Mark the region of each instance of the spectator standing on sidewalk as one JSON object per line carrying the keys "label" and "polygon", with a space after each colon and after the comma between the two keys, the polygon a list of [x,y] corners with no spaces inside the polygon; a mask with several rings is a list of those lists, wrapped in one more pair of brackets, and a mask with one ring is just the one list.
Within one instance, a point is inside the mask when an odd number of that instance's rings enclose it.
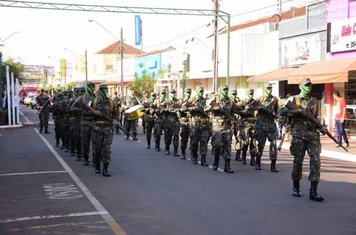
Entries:
{"label": "spectator standing on sidewalk", "polygon": [[[349,147],[349,143],[346,132],[345,131],[345,123],[347,118],[346,107],[346,102],[345,98],[341,97],[339,92],[338,91],[334,91],[334,98],[336,101],[336,107],[335,124],[337,131],[338,137],[337,135],[337,140],[340,145],[342,145],[342,138],[344,138],[344,142],[345,142],[347,147]],[[335,145],[338,147],[339,147],[339,145]]]}

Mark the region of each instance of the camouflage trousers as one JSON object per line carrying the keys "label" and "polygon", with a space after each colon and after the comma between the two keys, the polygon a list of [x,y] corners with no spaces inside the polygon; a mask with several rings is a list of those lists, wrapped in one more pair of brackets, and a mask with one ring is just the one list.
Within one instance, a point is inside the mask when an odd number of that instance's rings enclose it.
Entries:
{"label": "camouflage trousers", "polygon": [[39,114],[40,126],[41,130],[44,126],[46,131],[47,130],[49,121],[49,111],[47,110],[42,110]]}
{"label": "camouflage trousers", "polygon": [[277,160],[277,128],[275,123],[273,123],[263,122],[262,120],[258,120],[257,119],[255,128],[256,128],[255,136],[257,143],[258,153],[257,151],[256,157],[257,159],[262,157],[260,156],[262,156],[266,141],[267,139],[270,143],[269,152],[269,156],[270,160]]}
{"label": "camouflage trousers", "polygon": [[320,169],[321,163],[320,159],[321,147],[320,138],[301,138],[294,135],[291,141],[290,152],[294,157],[293,166],[293,170],[291,176],[293,181],[300,181],[302,178],[302,168],[304,158],[306,151],[310,157],[310,171],[308,179],[312,182],[319,182],[320,176]]}
{"label": "camouflage trousers", "polygon": [[146,119],[145,124],[146,134],[146,138],[148,146],[150,146],[151,145],[152,131],[154,127],[154,123],[155,124],[153,119]]}
{"label": "camouflage trousers", "polygon": [[219,130],[213,129],[212,136],[212,140],[211,140],[213,148],[214,148],[214,153],[220,155],[226,160],[232,159],[231,158],[231,153],[232,135],[232,131],[228,129]]}
{"label": "camouflage trousers", "polygon": [[93,125],[92,130],[92,140],[93,156],[93,160],[96,164],[100,164],[101,161],[104,164],[110,164],[111,162],[111,146],[113,138],[113,127],[111,126],[103,126]]}
{"label": "camouflage trousers", "polygon": [[178,147],[179,145],[179,140],[180,124],[177,117],[168,117],[165,121],[163,126],[164,128],[164,140],[166,147],[171,145],[173,139],[173,145],[174,147]]}
{"label": "camouflage trousers", "polygon": [[69,148],[69,132],[70,124],[68,120],[62,120],[60,124],[61,135],[63,147],[67,148],[68,150]]}
{"label": "camouflage trousers", "polygon": [[162,117],[159,117],[155,120],[154,125],[154,134],[156,148],[157,146],[159,149],[160,145],[161,137],[162,133],[163,119]]}
{"label": "camouflage trousers", "polygon": [[251,155],[253,158],[257,153],[257,149],[255,135],[255,131],[254,124],[250,123],[242,123],[241,127],[240,125],[239,138],[240,142],[242,151],[245,152],[247,152],[248,148]]}
{"label": "camouflage trousers", "polygon": [[60,138],[61,140],[60,129],[60,120],[56,118],[55,120],[54,118],[54,122],[55,128],[54,126],[55,136],[56,142],[59,142]]}
{"label": "camouflage trousers", "polygon": [[125,119],[125,128],[128,133],[137,134],[138,119],[130,120]]}
{"label": "camouflage trousers", "polygon": [[92,124],[91,122],[82,120],[80,126],[81,144],[82,158],[83,156],[85,160],[88,160],[89,158],[90,145],[91,141]]}
{"label": "camouflage trousers", "polygon": [[183,153],[187,149],[190,133],[191,132],[190,127],[188,122],[184,123],[181,123],[181,129],[180,133],[181,141],[181,150]]}
{"label": "camouflage trousers", "polygon": [[211,128],[209,124],[194,124],[196,125],[192,125],[191,132],[191,152],[192,156],[197,156],[198,154],[198,150],[199,150],[201,155],[207,155],[208,149],[208,143],[211,132]]}
{"label": "camouflage trousers", "polygon": [[70,147],[73,153],[76,152],[80,157],[81,151],[81,143],[80,126],[80,120],[78,119],[76,119],[72,121],[70,127]]}

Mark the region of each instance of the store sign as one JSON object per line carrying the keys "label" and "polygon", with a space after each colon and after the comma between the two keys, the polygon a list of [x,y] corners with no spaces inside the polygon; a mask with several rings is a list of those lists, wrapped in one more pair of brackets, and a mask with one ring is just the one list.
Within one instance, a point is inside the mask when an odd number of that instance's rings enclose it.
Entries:
{"label": "store sign", "polygon": [[334,21],[331,23],[330,44],[330,51],[333,52],[349,51],[356,50],[356,18],[350,18],[348,19]]}
{"label": "store sign", "polygon": [[321,60],[321,45],[320,34],[315,34],[311,35],[308,35],[296,37],[284,40],[281,41],[281,63],[282,67],[288,67],[292,66],[305,64],[311,62]]}

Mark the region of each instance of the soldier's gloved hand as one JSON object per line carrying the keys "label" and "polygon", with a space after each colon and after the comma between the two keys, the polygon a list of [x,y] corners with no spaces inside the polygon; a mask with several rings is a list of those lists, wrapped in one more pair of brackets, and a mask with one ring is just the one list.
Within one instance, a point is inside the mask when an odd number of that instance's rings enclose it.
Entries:
{"label": "soldier's gloved hand", "polygon": [[115,120],[114,120],[112,124],[115,126],[119,126],[119,122]]}
{"label": "soldier's gloved hand", "polygon": [[102,116],[102,113],[98,110],[93,110],[93,114],[97,116]]}

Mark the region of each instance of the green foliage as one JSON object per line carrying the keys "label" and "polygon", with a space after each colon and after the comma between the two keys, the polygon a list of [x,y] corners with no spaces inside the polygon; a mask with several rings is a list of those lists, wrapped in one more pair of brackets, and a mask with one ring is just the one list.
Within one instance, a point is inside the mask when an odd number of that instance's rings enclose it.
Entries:
{"label": "green foliage", "polygon": [[24,66],[21,62],[17,61],[16,61],[12,58],[10,58],[5,61],[2,61],[1,75],[2,83],[2,90],[4,93],[6,82],[6,65],[9,65],[10,71],[10,72],[14,72],[14,76],[16,80],[17,77],[20,81],[21,79],[19,75],[19,74],[24,71]]}
{"label": "green foliage", "polygon": [[155,82],[151,75],[144,72],[141,77],[136,76],[134,81],[128,84],[128,87],[133,88],[135,91],[136,96],[141,96],[143,91],[147,92],[147,94],[150,94],[154,89],[154,84]]}

